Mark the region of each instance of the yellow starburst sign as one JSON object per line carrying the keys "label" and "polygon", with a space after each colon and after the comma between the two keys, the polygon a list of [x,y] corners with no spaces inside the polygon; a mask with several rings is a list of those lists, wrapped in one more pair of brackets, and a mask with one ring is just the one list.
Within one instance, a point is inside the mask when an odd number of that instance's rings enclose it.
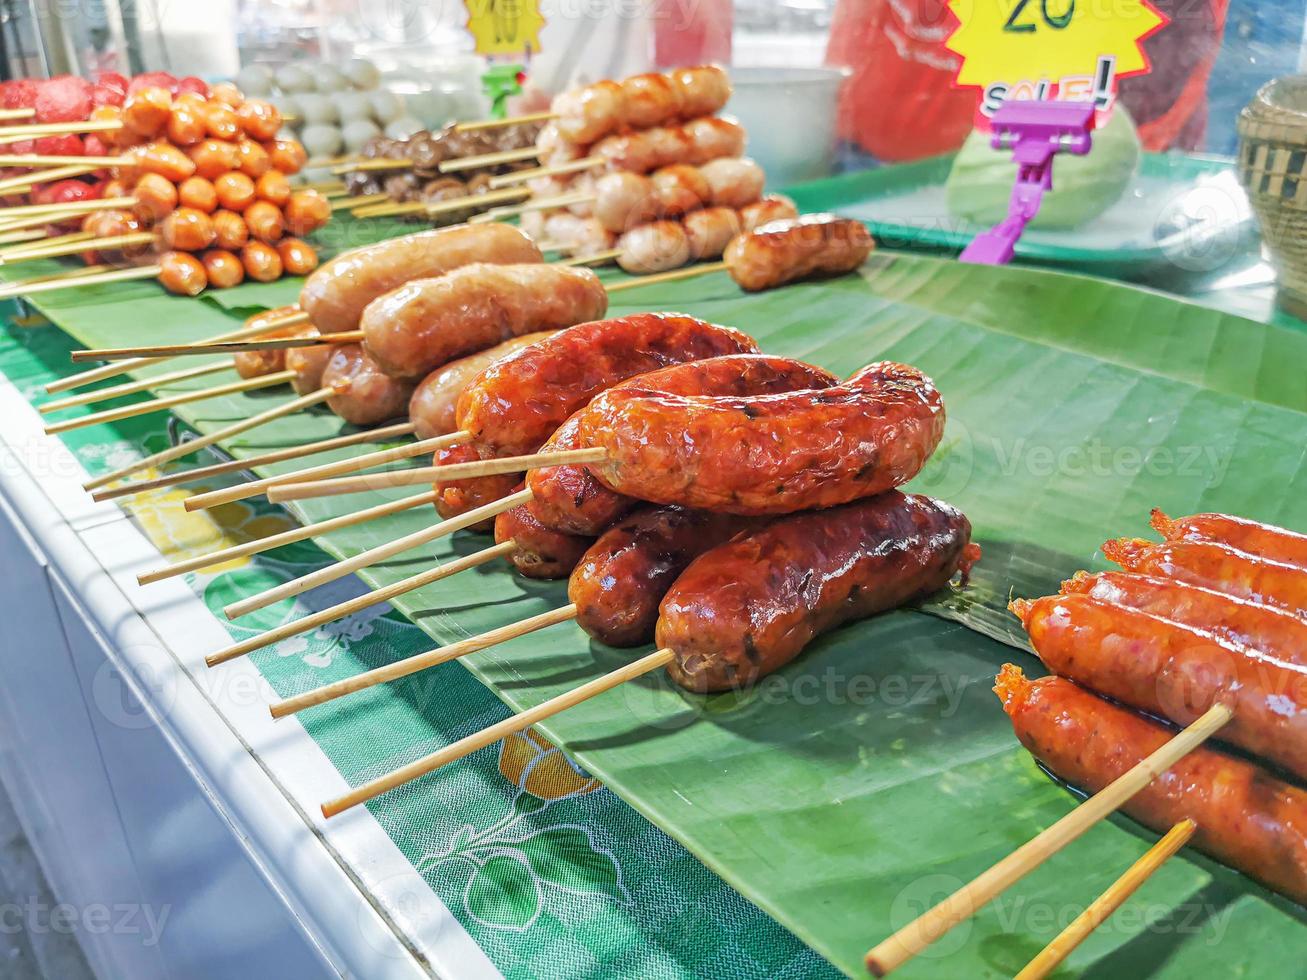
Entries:
{"label": "yellow starburst sign", "polygon": [[475,39],[477,53],[484,55],[522,55],[528,52],[536,53],[540,51],[539,32],[546,22],[540,12],[538,0],[463,0],[468,13],[467,27]]}
{"label": "yellow starburst sign", "polygon": [[1006,94],[1020,93],[1026,98],[1087,97],[1076,92],[1086,85],[1091,91],[1106,81],[1112,89],[1116,78],[1146,72],[1151,69],[1141,41],[1169,21],[1146,0],[949,0],[949,8],[959,23],[946,45],[963,59],[955,84],[986,89],[986,98],[997,85]]}

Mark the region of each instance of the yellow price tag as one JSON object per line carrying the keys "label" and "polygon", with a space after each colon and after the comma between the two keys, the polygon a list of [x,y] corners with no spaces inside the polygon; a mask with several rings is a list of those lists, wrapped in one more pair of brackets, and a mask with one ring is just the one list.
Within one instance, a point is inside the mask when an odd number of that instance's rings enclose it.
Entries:
{"label": "yellow price tag", "polygon": [[1002,102],[1002,97],[1096,99],[1110,102],[1117,78],[1148,72],[1151,67],[1142,49],[1142,41],[1169,21],[1146,0],[949,0],[949,7],[959,23],[946,45],[964,59],[955,83],[962,87],[976,86],[985,90],[984,103]]}
{"label": "yellow price tag", "polygon": [[463,0],[468,13],[467,27],[474,37],[476,53],[484,55],[520,55],[529,52],[536,53],[540,51],[539,31],[546,23],[539,9],[538,0]]}

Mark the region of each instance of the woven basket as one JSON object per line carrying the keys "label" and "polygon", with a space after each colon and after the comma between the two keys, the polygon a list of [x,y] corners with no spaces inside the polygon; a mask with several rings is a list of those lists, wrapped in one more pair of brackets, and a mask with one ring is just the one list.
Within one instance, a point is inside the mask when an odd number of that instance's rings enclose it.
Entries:
{"label": "woven basket", "polygon": [[1307,316],[1307,75],[1293,75],[1274,80],[1263,87],[1241,112],[1236,125],[1240,140],[1238,167],[1240,179],[1247,191],[1279,275],[1280,304],[1298,316]]}

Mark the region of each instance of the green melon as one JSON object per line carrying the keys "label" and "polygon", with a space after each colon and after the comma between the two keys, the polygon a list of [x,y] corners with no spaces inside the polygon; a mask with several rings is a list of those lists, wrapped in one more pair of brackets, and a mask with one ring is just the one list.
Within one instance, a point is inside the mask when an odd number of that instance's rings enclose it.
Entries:
{"label": "green melon", "polygon": [[[1066,153],[1057,154],[1053,167],[1053,189],[1044,196],[1040,210],[1030,225],[1034,228],[1065,229],[1077,227],[1100,215],[1120,198],[1136,173],[1141,150],[1135,127],[1126,110],[1118,104],[1105,126],[1094,132],[1091,152],[1083,156]],[[979,225],[993,225],[1005,219],[1017,171],[1010,151],[992,149],[989,134],[973,130],[958,153],[946,184],[948,207],[951,215]]]}

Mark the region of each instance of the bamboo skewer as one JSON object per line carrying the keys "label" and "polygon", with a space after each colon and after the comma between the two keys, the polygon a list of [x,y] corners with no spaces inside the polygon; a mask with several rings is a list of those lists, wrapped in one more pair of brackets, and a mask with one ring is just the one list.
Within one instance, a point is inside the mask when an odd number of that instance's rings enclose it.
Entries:
{"label": "bamboo skewer", "polygon": [[122,128],[123,124],[120,120],[81,120],[53,123],[40,123],[0,127],[0,142],[6,143],[28,139],[69,134],[115,131]]}
{"label": "bamboo skewer", "polygon": [[0,110],[0,120],[24,119],[34,117],[36,113],[35,108],[17,108],[13,109],[6,109]]}
{"label": "bamboo skewer", "polygon": [[1228,722],[1233,714],[1227,706],[1217,704],[1160,748],[1075,809],[953,894],[873,948],[866,954],[866,965],[875,976],[883,977],[922,951],[980,908],[1115,811]]}
{"label": "bamboo skewer", "polygon": [[623,254],[623,250],[615,248],[586,255],[573,256],[559,261],[555,264],[567,266],[579,266],[607,262],[618,258]]}
{"label": "bamboo skewer", "polygon": [[[50,383],[45,386],[46,393],[52,394],[89,384],[163,362],[167,357],[145,357],[101,366]],[[307,314],[297,313],[292,315],[255,326],[247,326],[208,339],[205,343],[214,344],[254,336],[300,322],[307,321]]]}
{"label": "bamboo skewer", "polygon": [[16,243],[24,243],[36,241],[44,241],[47,237],[46,233],[38,227],[31,229],[0,232],[0,245],[8,245]]}
{"label": "bamboo skewer", "polygon": [[352,212],[365,208],[372,205],[392,201],[391,197],[388,193],[382,192],[378,192],[373,194],[361,195],[350,198],[348,206]]}
{"label": "bamboo skewer", "polygon": [[588,699],[670,663],[675,656],[672,650],[664,648],[532,708],[521,712],[451,745],[368,783],[322,805],[323,816],[329,818],[440,767],[497,742],[507,736],[523,730]]}
{"label": "bamboo skewer", "polygon": [[520,215],[534,211],[549,210],[588,202],[594,200],[594,194],[587,192],[575,192],[549,197],[540,197],[521,204],[495,207],[469,218],[468,224],[477,224]]}
{"label": "bamboo skewer", "polygon": [[23,205],[0,208],[0,221],[31,217],[63,217],[116,208],[132,208],[139,202],[134,196],[115,197],[32,205]]}
{"label": "bamboo skewer", "polygon": [[698,264],[664,272],[635,277],[631,279],[607,285],[605,290],[610,293],[666,282],[684,280],[726,270],[728,265],[724,262],[719,261]]}
{"label": "bamboo skewer", "polygon": [[[44,183],[87,174],[103,168],[101,164],[83,162],[78,164],[68,164],[5,178],[0,180],[0,190],[7,193],[23,187],[30,188],[33,184]],[[71,158],[85,161],[86,158]]]}
{"label": "bamboo skewer", "polygon": [[294,472],[252,481],[188,498],[183,506],[188,511],[195,511],[232,502],[261,494],[273,487],[285,483],[300,482],[306,479],[324,479],[434,452],[471,437],[465,430],[452,433],[317,466]]}
{"label": "bamboo skewer", "polygon": [[0,257],[0,265],[9,265],[19,262],[78,254],[86,251],[116,249],[139,244],[149,244],[158,240],[154,232],[134,232],[119,235],[87,238],[39,247],[32,247]]}
{"label": "bamboo skewer", "polygon": [[156,375],[142,380],[129,382],[45,403],[37,407],[39,413],[46,414],[73,407],[103,401],[111,400],[126,395],[159,388],[166,385],[232,369],[233,365],[229,363],[217,363]]}
{"label": "bamboo skewer", "polygon": [[1183,848],[1197,830],[1197,825],[1191,820],[1187,819],[1178,823],[1093,902],[1023,969],[1015,976],[1014,980],[1043,980],[1057,968],[1076,947],[1104,922],[1173,855]]}
{"label": "bamboo skewer", "polygon": [[531,500],[534,494],[528,488],[490,503],[366,551],[227,606],[223,611],[229,619],[235,619],[287,598],[293,597],[371,565],[434,541]]}
{"label": "bamboo skewer", "polygon": [[249,379],[243,379],[197,391],[184,392],[114,409],[109,409],[72,419],[47,425],[44,430],[47,436],[99,424],[113,422],[169,409],[177,406],[215,397],[271,387],[291,381],[296,376],[294,371],[287,370]]}
{"label": "bamboo skewer", "polygon": [[281,718],[350,694],[410,675],[534,632],[549,626],[575,619],[578,610],[574,603],[438,648],[338,681],[271,705],[270,710],[273,718]]}
{"label": "bamboo skewer", "polygon": [[95,237],[92,233],[82,231],[53,236],[47,236],[40,228],[31,232],[21,233],[33,236],[0,251],[0,262],[16,260],[34,249],[40,249],[47,246],[78,242],[86,242]]}
{"label": "bamboo skewer", "polygon": [[538,158],[541,152],[536,146],[530,146],[518,149],[506,150],[447,160],[438,165],[438,170],[442,173],[450,173],[516,162]]}
{"label": "bamboo skewer", "polygon": [[535,112],[527,113],[495,119],[489,119],[458,123],[454,127],[455,132],[466,132],[496,128],[503,128],[518,124],[552,120],[559,115],[551,110]]}
{"label": "bamboo skewer", "polygon": [[598,462],[606,458],[606,450],[599,448],[583,448],[538,453],[509,457],[395,471],[311,482],[285,483],[268,488],[268,500],[274,503],[405,486],[428,484],[438,480],[447,482],[523,471],[540,467]]}
{"label": "bamboo skewer", "polygon": [[490,178],[488,186],[493,190],[510,187],[539,178],[570,174],[593,169],[606,165],[607,161],[602,157],[585,157],[580,159],[553,165],[521,170]]}
{"label": "bamboo skewer", "polygon": [[275,450],[170,474],[156,479],[127,484],[113,489],[93,492],[92,497],[96,502],[135,494],[164,487],[193,482],[211,477],[311,455],[318,453],[370,442],[380,442],[393,437],[402,437],[413,433],[414,423],[406,422],[378,429],[367,430],[304,445]]}
{"label": "bamboo skewer", "polygon": [[479,210],[490,206],[517,200],[522,200],[531,195],[527,188],[506,188],[502,190],[494,190],[478,195],[459,197],[432,203],[418,202],[400,204],[380,205],[359,210],[358,217],[384,217],[411,214],[424,214],[429,217],[435,217],[464,210]]}
{"label": "bamboo skewer", "polygon": [[337,392],[335,388],[324,388],[252,416],[208,434],[200,436],[144,458],[110,473],[101,475],[83,485],[86,490],[98,489],[141,470],[156,466],[191,454],[216,442],[227,439],[273,420],[323,402]]}
{"label": "bamboo skewer", "polygon": [[145,585],[240,558],[246,557],[309,538],[384,517],[420,506],[434,504],[439,494],[434,490],[378,505],[358,512],[305,525],[274,535],[174,563],[138,576],[138,584]]}
{"label": "bamboo skewer", "polygon": [[213,667],[285,639],[307,632],[320,626],[428,585],[457,573],[486,563],[500,556],[509,554],[515,546],[512,542],[504,542],[471,555],[442,564],[393,584],[285,624],[217,652],[206,658],[206,665]]}
{"label": "bamboo skewer", "polygon": [[[113,269],[88,275],[82,274],[54,280],[48,279],[31,280],[9,284],[0,288],[0,299],[22,297],[62,289],[124,281],[154,278],[160,274],[162,267],[158,265]],[[72,359],[77,360],[75,351]]]}
{"label": "bamboo skewer", "polygon": [[413,168],[413,162],[405,158],[372,158],[349,161],[332,167],[330,172],[337,176],[355,172],[365,172],[409,169]]}
{"label": "bamboo skewer", "polygon": [[193,344],[164,345],[82,350],[72,352],[71,358],[75,363],[91,360],[116,360],[139,357],[170,357],[209,354],[231,354],[243,352],[286,350],[294,348],[357,342],[363,340],[363,332],[358,330],[339,333],[318,334],[304,337],[279,338],[263,340],[209,341]]}
{"label": "bamboo skewer", "polygon": [[[58,166],[90,166],[92,171],[112,166],[122,165],[127,162],[124,158],[115,156],[92,155],[10,154],[0,154],[0,166],[9,167],[13,166],[38,168]],[[26,176],[46,180],[53,179],[37,171]]]}

